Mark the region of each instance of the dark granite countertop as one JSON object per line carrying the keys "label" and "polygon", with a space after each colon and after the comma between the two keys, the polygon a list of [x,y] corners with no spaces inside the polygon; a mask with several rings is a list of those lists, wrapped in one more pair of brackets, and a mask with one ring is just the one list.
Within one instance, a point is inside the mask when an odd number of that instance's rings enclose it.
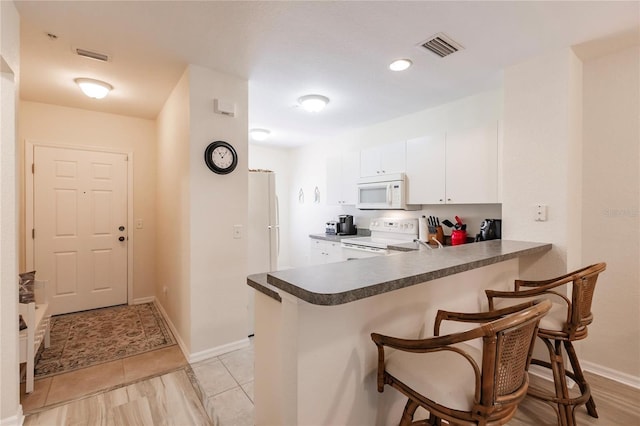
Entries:
{"label": "dark granite countertop", "polygon": [[354,235],[343,235],[321,234],[309,234],[309,238],[323,240],[334,242],[339,242],[344,239],[351,238],[367,236],[371,235],[371,232],[367,229],[358,229],[358,233]]}
{"label": "dark granite countertop", "polygon": [[266,290],[279,293],[283,291],[312,304],[321,305],[339,305],[432,280],[531,254],[543,253],[551,249],[551,244],[544,243],[498,240],[494,240],[431,250],[425,248],[410,251],[392,256],[381,256],[356,260],[278,271],[267,274],[267,282],[272,288],[261,289],[258,280],[254,280],[252,287],[269,295]]}

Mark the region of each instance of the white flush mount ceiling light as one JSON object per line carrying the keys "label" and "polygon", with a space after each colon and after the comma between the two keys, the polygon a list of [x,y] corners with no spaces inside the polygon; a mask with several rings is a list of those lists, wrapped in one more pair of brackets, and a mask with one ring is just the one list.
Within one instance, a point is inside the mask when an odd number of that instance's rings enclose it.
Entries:
{"label": "white flush mount ceiling light", "polygon": [[389,69],[393,71],[403,71],[407,69],[412,65],[412,61],[408,59],[398,59],[394,61],[389,65]]}
{"label": "white flush mount ceiling light", "polygon": [[74,80],[86,96],[97,99],[101,99],[107,96],[108,94],[113,88],[110,84],[102,81],[88,78],[77,78]]}
{"label": "white flush mount ceiling light", "polygon": [[253,140],[258,141],[263,141],[268,138],[271,132],[269,130],[256,128],[257,129],[251,129],[250,131],[250,135]]}
{"label": "white flush mount ceiling light", "polygon": [[329,98],[321,95],[311,94],[313,95],[307,95],[303,96],[298,99],[299,104],[308,112],[318,112],[322,110],[330,102]]}

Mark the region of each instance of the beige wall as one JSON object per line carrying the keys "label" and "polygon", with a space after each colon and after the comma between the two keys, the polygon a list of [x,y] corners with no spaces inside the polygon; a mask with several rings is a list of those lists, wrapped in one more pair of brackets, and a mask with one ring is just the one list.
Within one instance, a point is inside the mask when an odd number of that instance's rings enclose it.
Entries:
{"label": "beige wall", "polygon": [[189,161],[189,73],[187,69],[171,93],[157,119],[158,142],[157,147],[157,258],[157,278],[155,292],[159,302],[169,317],[175,329],[177,336],[184,351],[189,354],[191,342],[190,271],[189,265],[190,251],[189,213],[190,209]]}
{"label": "beige wall", "polygon": [[640,205],[639,198],[640,184],[639,161],[640,129],[640,49],[637,46],[584,62],[584,129],[583,242],[583,259],[585,264],[606,261],[608,266],[604,274],[600,277],[593,307],[594,319],[589,336],[582,345],[582,359],[589,363],[610,368],[635,377],[636,384],[640,383]]}
{"label": "beige wall", "polygon": [[16,116],[20,70],[19,51],[20,41],[19,16],[13,2],[1,1],[0,6],[0,307],[0,424],[21,424],[22,420],[19,405],[19,370],[17,346],[18,336],[17,310],[18,298],[17,284],[18,264],[18,217],[17,213],[18,199],[16,165],[17,161]]}
{"label": "beige wall", "polygon": [[[248,320],[247,310],[248,290],[246,283],[247,259],[247,245],[246,234],[240,239],[233,239],[233,225],[240,225],[246,230],[248,181],[248,84],[246,80],[190,64],[190,159],[191,225],[190,233],[191,245],[191,327],[192,331],[191,354],[197,354],[247,340]],[[203,154],[206,147],[215,140],[227,141],[233,145],[238,155],[238,164],[235,172],[225,175],[214,174],[205,166]],[[235,104],[236,114],[234,118],[212,113],[214,98]]]}
{"label": "beige wall", "polygon": [[[639,149],[640,132],[639,125],[639,49],[635,47],[582,63],[569,49],[550,53],[505,70],[505,102],[503,219],[511,225],[506,228],[505,238],[552,242],[555,248],[543,260],[527,266],[524,278],[540,278],[549,277],[599,261],[608,262],[608,269],[600,278],[594,301],[594,319],[588,338],[579,344],[578,349],[583,368],[636,386],[640,385],[640,298]],[[533,222],[531,207],[536,203],[547,203],[549,221]]]}
{"label": "beige wall", "polygon": [[[247,331],[246,238],[233,239],[233,225],[239,225],[246,230],[248,173],[247,168],[248,145],[247,140],[247,81],[190,64],[167,101],[158,119],[158,248],[158,279],[157,292],[160,300],[182,341],[183,348],[192,361],[221,353],[247,343]],[[209,143],[221,139],[232,144],[238,153],[239,161],[235,171],[227,175],[218,175],[211,172],[204,163],[204,152]],[[236,104],[236,117],[227,117],[213,112],[214,98]],[[162,294],[165,286],[168,290],[166,295]]]}
{"label": "beige wall", "polygon": [[[551,242],[554,249],[533,265],[521,265],[524,270],[524,278],[542,278],[562,274],[580,265],[580,246],[575,246],[580,233],[579,199],[580,195],[579,179],[581,166],[580,147],[580,131],[581,91],[575,88],[582,82],[581,63],[570,49],[561,49],[508,68],[504,75],[504,133],[503,156],[503,199],[502,212],[505,225],[502,238],[531,241]],[[548,221],[535,223],[533,209],[538,202],[548,206]]]}
{"label": "beige wall", "polygon": [[[24,154],[25,142],[31,142],[58,145],[92,147],[133,153],[133,208],[134,220],[143,219],[144,228],[130,230],[133,240],[133,295],[134,299],[154,296],[155,269],[156,223],[155,202],[156,154],[156,136],[155,121],[151,120],[90,111],[47,104],[20,101],[19,136],[22,158]],[[25,268],[25,249],[24,214],[21,214],[20,253],[20,267]],[[20,159],[21,205],[24,213],[24,167]]]}

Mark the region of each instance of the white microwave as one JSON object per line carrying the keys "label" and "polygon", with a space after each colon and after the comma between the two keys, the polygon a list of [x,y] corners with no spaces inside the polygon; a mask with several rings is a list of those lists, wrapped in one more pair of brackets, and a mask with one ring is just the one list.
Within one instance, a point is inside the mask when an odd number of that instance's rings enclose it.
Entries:
{"label": "white microwave", "polygon": [[418,209],[420,205],[412,206],[406,204],[406,182],[404,173],[392,174],[362,178],[358,180],[357,189],[357,201],[356,206],[358,209],[401,210],[409,210]]}

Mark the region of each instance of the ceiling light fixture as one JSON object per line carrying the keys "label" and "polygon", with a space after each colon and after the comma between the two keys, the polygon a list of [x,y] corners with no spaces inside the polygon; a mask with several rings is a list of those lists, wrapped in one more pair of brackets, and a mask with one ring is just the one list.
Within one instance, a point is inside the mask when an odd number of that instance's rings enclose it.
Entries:
{"label": "ceiling light fixture", "polygon": [[389,65],[389,69],[393,71],[403,71],[407,69],[412,65],[412,61],[408,59],[398,59],[394,61]]}
{"label": "ceiling light fixture", "polygon": [[256,128],[257,129],[251,129],[250,131],[250,135],[253,140],[258,141],[263,141],[268,138],[271,132],[269,130]]}
{"label": "ceiling light fixture", "polygon": [[322,110],[330,101],[328,97],[315,94],[310,95],[301,96],[298,100],[299,104],[308,112],[318,112]]}
{"label": "ceiling light fixture", "polygon": [[86,96],[96,99],[101,99],[107,96],[109,92],[113,89],[113,86],[105,82],[98,80],[87,78],[77,78],[74,80]]}

